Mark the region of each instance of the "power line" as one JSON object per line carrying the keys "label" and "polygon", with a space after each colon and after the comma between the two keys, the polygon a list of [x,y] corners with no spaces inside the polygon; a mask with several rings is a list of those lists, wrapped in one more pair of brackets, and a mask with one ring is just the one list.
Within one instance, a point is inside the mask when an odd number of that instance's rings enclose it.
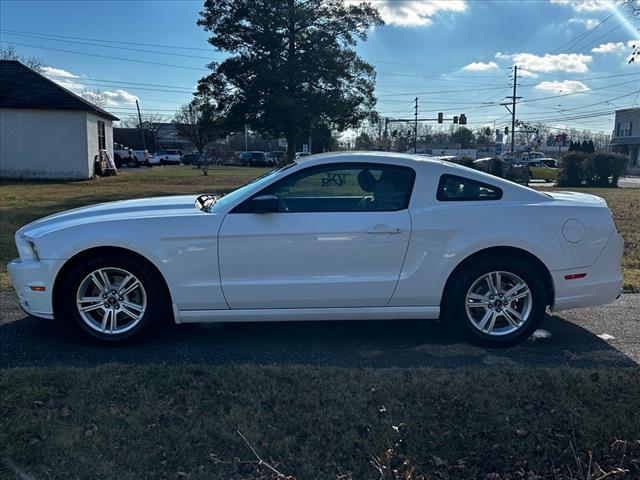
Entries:
{"label": "power line", "polygon": [[129,45],[133,45],[155,47],[176,49],[180,49],[211,52],[210,48],[169,45],[142,43],[126,41],[120,41],[103,39],[99,39],[83,37],[77,37],[64,35],[50,34],[44,34],[36,32],[30,32],[15,30],[3,29],[8,32],[36,35],[46,35],[52,37],[64,38],[78,40],[84,40],[108,43],[112,43]]}
{"label": "power line", "polygon": [[[37,45],[14,42],[12,44],[29,47],[55,51],[95,57],[111,59],[120,61],[124,61],[136,63],[141,63],[160,66],[200,71],[209,71],[205,68],[193,67],[182,65],[169,64],[128,58],[111,56],[86,52],[81,52],[70,50],[47,47]],[[6,44],[8,42],[1,42]]]}
{"label": "power line", "polygon": [[[551,54],[554,54],[560,51],[563,47],[568,46],[568,47],[565,51],[574,46],[592,33],[602,25],[612,18],[613,14],[611,14],[601,21],[596,25],[590,28],[584,32],[565,43],[560,46],[552,51]],[[570,47],[569,44],[573,44]]]}
{"label": "power line", "polygon": [[210,61],[218,60],[210,57],[209,57],[179,53],[163,52],[155,50],[151,50],[115,45],[105,45],[82,41],[51,38],[49,36],[23,33],[15,33],[11,31],[0,28],[0,32],[4,32],[5,34],[30,38],[41,40],[47,40],[74,44],[95,46],[103,48],[108,48],[120,50],[125,50],[146,53],[151,53],[155,54],[189,58],[202,59]]}

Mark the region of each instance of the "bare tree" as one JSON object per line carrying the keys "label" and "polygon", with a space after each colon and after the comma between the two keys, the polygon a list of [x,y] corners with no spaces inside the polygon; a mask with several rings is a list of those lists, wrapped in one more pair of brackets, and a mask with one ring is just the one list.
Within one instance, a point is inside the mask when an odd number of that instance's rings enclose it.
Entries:
{"label": "bare tree", "polygon": [[[636,25],[638,24],[637,22],[640,21],[640,2],[637,0],[624,0],[622,3],[623,8],[626,8],[629,12],[631,17],[636,20]],[[640,39],[631,45],[631,53],[627,63],[632,63],[636,62],[640,60]],[[636,28],[639,32],[640,35],[640,29]]]}
{"label": "bare tree", "polygon": [[80,96],[97,107],[102,108],[106,106],[107,100],[106,96],[102,92],[101,90],[97,89],[92,90],[84,89],[80,94]]}
{"label": "bare tree", "polygon": [[[160,114],[152,112],[141,113],[142,119],[142,127],[144,130],[148,130],[152,129],[154,123],[160,123],[164,121],[163,117]],[[119,127],[124,128],[140,128],[140,122],[137,114],[133,113],[126,118],[120,119],[119,123]]]}
{"label": "bare tree", "polygon": [[0,60],[15,60],[19,61],[23,64],[35,71],[39,73],[43,73],[45,65],[42,60],[34,56],[30,57],[26,57],[19,55],[13,46],[9,45],[10,46],[0,46]]}
{"label": "bare tree", "polygon": [[173,120],[176,130],[180,135],[189,140],[202,153],[205,146],[210,142],[220,136],[222,132],[219,119],[212,109],[205,104],[198,104],[191,102],[180,107],[175,114]]}

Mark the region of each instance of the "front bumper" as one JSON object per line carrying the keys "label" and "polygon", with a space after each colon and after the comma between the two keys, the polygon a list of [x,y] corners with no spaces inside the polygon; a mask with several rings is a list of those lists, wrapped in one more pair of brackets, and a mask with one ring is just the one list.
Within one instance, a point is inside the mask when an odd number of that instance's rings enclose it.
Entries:
{"label": "front bumper", "polygon": [[[58,261],[49,260],[29,261],[23,261],[20,259],[15,259],[8,264],[7,268],[20,303],[21,308],[27,313],[34,316],[51,319],[53,318],[52,293],[53,285],[58,265]],[[30,287],[44,287],[45,291],[35,291]]]}
{"label": "front bumper", "polygon": [[[555,300],[552,310],[555,311],[596,306],[610,303],[620,296],[623,279],[621,264],[624,243],[618,232],[613,232],[594,264],[588,267],[568,270],[551,271],[555,292]],[[565,275],[572,275],[586,273],[583,278],[565,279]]]}

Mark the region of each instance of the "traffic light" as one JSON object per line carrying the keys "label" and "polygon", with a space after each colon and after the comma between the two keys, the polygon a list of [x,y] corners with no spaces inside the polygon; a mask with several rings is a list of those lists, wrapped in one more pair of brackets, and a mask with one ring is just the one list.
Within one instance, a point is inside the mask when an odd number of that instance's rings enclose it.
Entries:
{"label": "traffic light", "polygon": [[491,129],[490,127],[486,127],[484,130],[484,133],[486,136],[490,136],[491,134]]}
{"label": "traffic light", "polygon": [[466,125],[467,123],[466,115],[465,114],[461,114],[459,117],[459,124],[462,125]]}
{"label": "traffic light", "polygon": [[458,124],[459,122],[459,117],[457,116],[453,116],[453,122],[454,124]]}
{"label": "traffic light", "polygon": [[438,115],[438,120],[437,118],[438,123],[442,124],[444,119],[444,115],[443,112],[439,112]]}
{"label": "traffic light", "polygon": [[509,126],[505,127],[504,132],[505,135],[509,135],[509,127],[507,127]]}

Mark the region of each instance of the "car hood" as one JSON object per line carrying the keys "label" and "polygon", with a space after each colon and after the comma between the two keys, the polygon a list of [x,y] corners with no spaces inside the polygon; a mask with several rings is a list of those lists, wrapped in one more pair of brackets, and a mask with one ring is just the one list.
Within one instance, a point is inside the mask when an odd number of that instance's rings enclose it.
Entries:
{"label": "car hood", "polygon": [[196,196],[192,195],[172,196],[119,201],[100,204],[69,210],[42,218],[21,228],[19,233],[30,238],[37,238],[45,234],[62,228],[99,222],[123,220],[128,219],[155,217],[169,217],[191,215],[210,215],[197,209],[194,204]]}

